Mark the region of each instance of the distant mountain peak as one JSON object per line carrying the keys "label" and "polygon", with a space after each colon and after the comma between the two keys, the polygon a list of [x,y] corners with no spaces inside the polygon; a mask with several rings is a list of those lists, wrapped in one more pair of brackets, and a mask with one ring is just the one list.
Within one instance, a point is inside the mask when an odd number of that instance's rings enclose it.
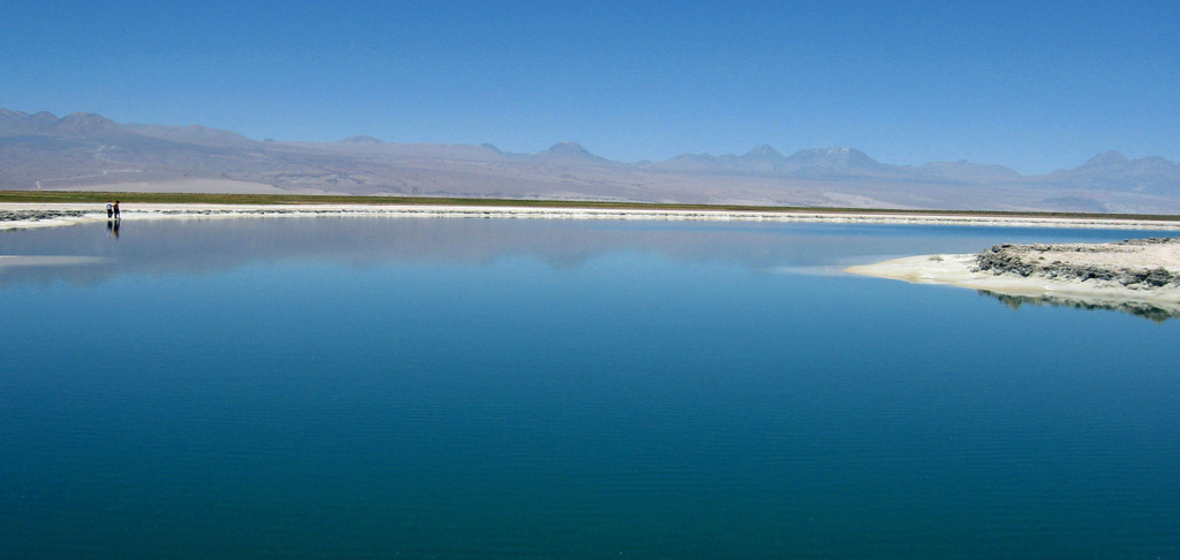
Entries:
{"label": "distant mountain peak", "polygon": [[17,130],[22,127],[29,117],[28,113],[2,108],[0,108],[0,133]]}
{"label": "distant mountain peak", "polygon": [[781,160],[786,158],[782,154],[769,145],[764,144],[756,147],[741,157],[747,160]]}
{"label": "distant mountain peak", "polygon": [[544,152],[555,155],[592,155],[582,146],[574,142],[560,142],[555,144]]}
{"label": "distant mountain peak", "polygon": [[880,171],[886,169],[886,165],[879,162],[857,149],[844,147],[830,147],[800,150],[786,159],[790,162],[800,167],[822,168],[841,171],[857,170],[868,171]]}
{"label": "distant mountain peak", "polygon": [[1112,149],[1097,155],[1092,159],[1101,159],[1124,160],[1129,159],[1123,154],[1117,150]]}
{"label": "distant mountain peak", "polygon": [[343,143],[350,143],[373,144],[378,144],[385,143],[381,140],[370,135],[357,135],[337,141]]}
{"label": "distant mountain peak", "polygon": [[606,159],[592,154],[580,145],[573,142],[559,142],[548,149],[527,157],[537,160],[559,163],[604,164],[613,163]]}
{"label": "distant mountain peak", "polygon": [[1084,167],[1097,167],[1120,166],[1128,164],[1131,160],[1117,150],[1110,150],[1093,157],[1081,166]]}
{"label": "distant mountain peak", "polygon": [[87,137],[117,134],[125,134],[126,132],[121,125],[105,117],[93,113],[75,112],[58,119],[54,126],[55,130],[62,133]]}

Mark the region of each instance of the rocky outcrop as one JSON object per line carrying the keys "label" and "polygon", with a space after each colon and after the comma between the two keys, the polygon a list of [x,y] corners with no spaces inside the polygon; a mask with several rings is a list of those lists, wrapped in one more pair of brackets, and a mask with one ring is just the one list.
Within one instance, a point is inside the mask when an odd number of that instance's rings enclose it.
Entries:
{"label": "rocky outcrop", "polygon": [[1006,244],[994,246],[976,255],[974,272],[990,272],[995,275],[1014,275],[1022,277],[1041,277],[1056,280],[1118,284],[1131,289],[1150,289],[1166,287],[1180,287],[1180,272],[1156,265],[1147,259],[1137,257],[1173,247],[1180,248],[1180,238],[1149,238],[1104,244],[1036,244],[1026,245]]}

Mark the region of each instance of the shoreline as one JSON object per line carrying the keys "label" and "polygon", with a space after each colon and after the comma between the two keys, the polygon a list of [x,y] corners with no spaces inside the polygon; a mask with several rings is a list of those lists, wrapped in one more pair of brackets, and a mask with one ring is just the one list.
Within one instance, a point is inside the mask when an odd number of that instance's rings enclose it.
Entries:
{"label": "shoreline", "polygon": [[1098,307],[1119,309],[1151,307],[1169,317],[1180,317],[1180,239],[1136,240],[1101,244],[999,245],[975,254],[922,255],[889,260],[873,264],[848,267],[845,271],[853,274],[904,281],[916,284],[939,284],[971,289],[997,297],[1006,296],[1016,302]]}
{"label": "shoreline", "polygon": [[[859,224],[893,224],[1148,230],[1180,231],[1180,222],[1163,220],[1118,218],[1025,216],[997,216],[985,214],[938,214],[830,211],[820,209],[771,211],[744,210],[599,208],[506,206],[359,204],[353,203],[281,204],[128,203],[123,205],[122,219],[130,221],[162,219],[221,219],[225,218],[343,216],[452,218],[659,220],[684,221],[750,221]],[[0,230],[54,227],[107,221],[104,205],[89,203],[0,202]]]}

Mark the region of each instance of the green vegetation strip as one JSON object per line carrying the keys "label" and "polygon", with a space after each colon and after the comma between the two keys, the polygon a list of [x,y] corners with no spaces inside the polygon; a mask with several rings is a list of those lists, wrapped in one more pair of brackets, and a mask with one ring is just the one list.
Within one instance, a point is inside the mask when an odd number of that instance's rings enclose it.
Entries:
{"label": "green vegetation strip", "polygon": [[102,204],[109,200],[118,200],[125,203],[224,204],[279,205],[306,204],[422,205],[427,206],[525,207],[546,208],[660,210],[785,213],[818,212],[829,214],[858,214],[887,216],[908,215],[1012,217],[1168,221],[1180,221],[1180,215],[1022,212],[954,210],[899,210],[846,208],[724,205],[523,199],[374,196],[321,195],[220,194],[172,193],[149,193],[0,190],[0,202],[49,203],[87,203]]}

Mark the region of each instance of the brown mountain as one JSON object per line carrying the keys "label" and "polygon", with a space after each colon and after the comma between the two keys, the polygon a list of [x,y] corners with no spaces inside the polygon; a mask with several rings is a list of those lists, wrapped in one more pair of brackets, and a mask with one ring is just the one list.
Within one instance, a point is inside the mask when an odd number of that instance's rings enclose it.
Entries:
{"label": "brown mountain", "polygon": [[237,133],[194,125],[120,124],[95,114],[75,113],[59,118],[47,112],[31,114],[0,108],[0,188],[233,192],[274,192],[548,198],[842,207],[988,209],[993,210],[1070,210],[1180,214],[1180,166],[1157,156],[1132,160],[1114,152],[1104,153],[1075,168],[1027,178],[1006,167],[965,162],[936,162],[917,167],[884,164],[853,148],[802,149],[787,157],[766,144],[741,155],[684,154],[664,161],[626,164],[596,156],[578,144],[566,141],[534,154],[507,154],[491,145],[398,144],[360,136],[332,143],[258,142]]}

